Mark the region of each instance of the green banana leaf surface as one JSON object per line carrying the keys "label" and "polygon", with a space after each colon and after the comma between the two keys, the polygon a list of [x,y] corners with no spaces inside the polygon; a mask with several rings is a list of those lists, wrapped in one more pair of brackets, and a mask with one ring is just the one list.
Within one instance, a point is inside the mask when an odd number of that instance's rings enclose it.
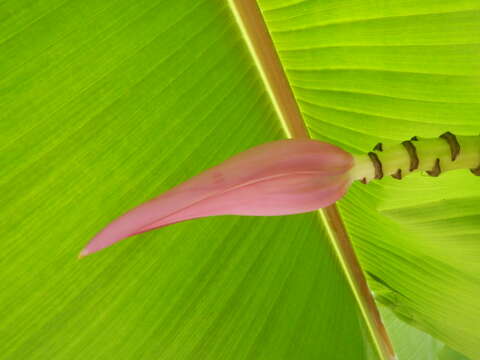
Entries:
{"label": "green banana leaf surface", "polygon": [[[7,0],[0,3],[0,228],[2,248],[0,260],[0,359],[117,359],[288,359],[383,360],[373,337],[318,213],[268,218],[227,216],[193,220],[143,234],[79,261],[76,254],[106,224],[129,209],[245,149],[286,136],[227,0],[129,1]],[[312,138],[338,144],[353,153],[369,151],[378,141],[395,143],[413,136],[434,137],[446,131],[468,135],[479,134],[480,92],[480,4],[476,1],[459,1],[263,0],[258,2]],[[473,360],[480,357],[480,269],[479,180],[467,171],[458,171],[431,178],[418,173],[401,180],[383,179],[367,185],[355,184],[339,206],[375,298],[391,310],[384,310],[384,319],[400,359]]]}

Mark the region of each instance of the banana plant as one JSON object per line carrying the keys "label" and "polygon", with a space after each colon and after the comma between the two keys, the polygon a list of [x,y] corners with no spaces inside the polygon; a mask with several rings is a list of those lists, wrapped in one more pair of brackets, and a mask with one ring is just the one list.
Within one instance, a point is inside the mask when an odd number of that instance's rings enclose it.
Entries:
{"label": "banana plant", "polygon": [[0,359],[217,359],[474,360],[480,358],[480,177],[480,3],[475,0],[380,0],[222,0],[132,1],[6,0],[0,3],[0,173],[2,254],[0,258]]}

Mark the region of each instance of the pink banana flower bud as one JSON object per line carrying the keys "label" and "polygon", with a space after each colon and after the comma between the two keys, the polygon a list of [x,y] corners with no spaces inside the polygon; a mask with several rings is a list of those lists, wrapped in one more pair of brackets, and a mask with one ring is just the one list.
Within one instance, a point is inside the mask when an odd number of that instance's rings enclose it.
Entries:
{"label": "pink banana flower bud", "polygon": [[313,140],[279,140],[249,149],[167,191],[155,198],[131,210],[115,220],[95,236],[78,256],[82,257],[107,247],[125,238],[157,228],[191,219],[210,216],[225,215],[275,216],[307,212],[328,206],[341,198],[346,192],[352,181],[349,171],[353,165],[353,156],[340,148],[330,144]]}

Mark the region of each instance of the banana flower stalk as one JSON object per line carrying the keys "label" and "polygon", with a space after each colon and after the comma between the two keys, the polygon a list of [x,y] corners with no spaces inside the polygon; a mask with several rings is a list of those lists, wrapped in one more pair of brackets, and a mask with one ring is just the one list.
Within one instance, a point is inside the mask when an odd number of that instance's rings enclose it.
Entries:
{"label": "banana flower stalk", "polygon": [[398,180],[415,171],[425,171],[428,175],[436,177],[446,170],[469,169],[475,175],[480,176],[480,136],[457,136],[447,131],[437,138],[421,139],[414,137],[400,144],[386,145],[379,143],[367,154],[353,155],[334,145],[314,140],[281,140],[265,144],[249,149],[169,190],[155,198],[131,210],[111,223],[94,237],[82,251],[80,257],[96,252],[128,237],[179,222],[202,217],[224,215],[274,216],[302,213],[326,207],[343,197],[354,180],[358,180],[365,184],[375,179],[382,179],[386,174]]}

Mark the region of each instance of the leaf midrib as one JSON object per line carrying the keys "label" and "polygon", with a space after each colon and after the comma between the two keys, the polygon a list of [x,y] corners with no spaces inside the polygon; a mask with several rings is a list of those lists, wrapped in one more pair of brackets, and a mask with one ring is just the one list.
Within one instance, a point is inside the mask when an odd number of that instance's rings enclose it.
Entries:
{"label": "leaf midrib", "polygon": [[[255,0],[229,0],[229,4],[255,63],[286,134],[290,138],[311,138],[296,100],[260,10]],[[319,210],[322,220],[344,273],[360,309],[380,359],[385,360],[391,360],[396,359],[393,347],[380,318],[379,312],[376,306],[350,241],[346,228],[335,204]]]}

